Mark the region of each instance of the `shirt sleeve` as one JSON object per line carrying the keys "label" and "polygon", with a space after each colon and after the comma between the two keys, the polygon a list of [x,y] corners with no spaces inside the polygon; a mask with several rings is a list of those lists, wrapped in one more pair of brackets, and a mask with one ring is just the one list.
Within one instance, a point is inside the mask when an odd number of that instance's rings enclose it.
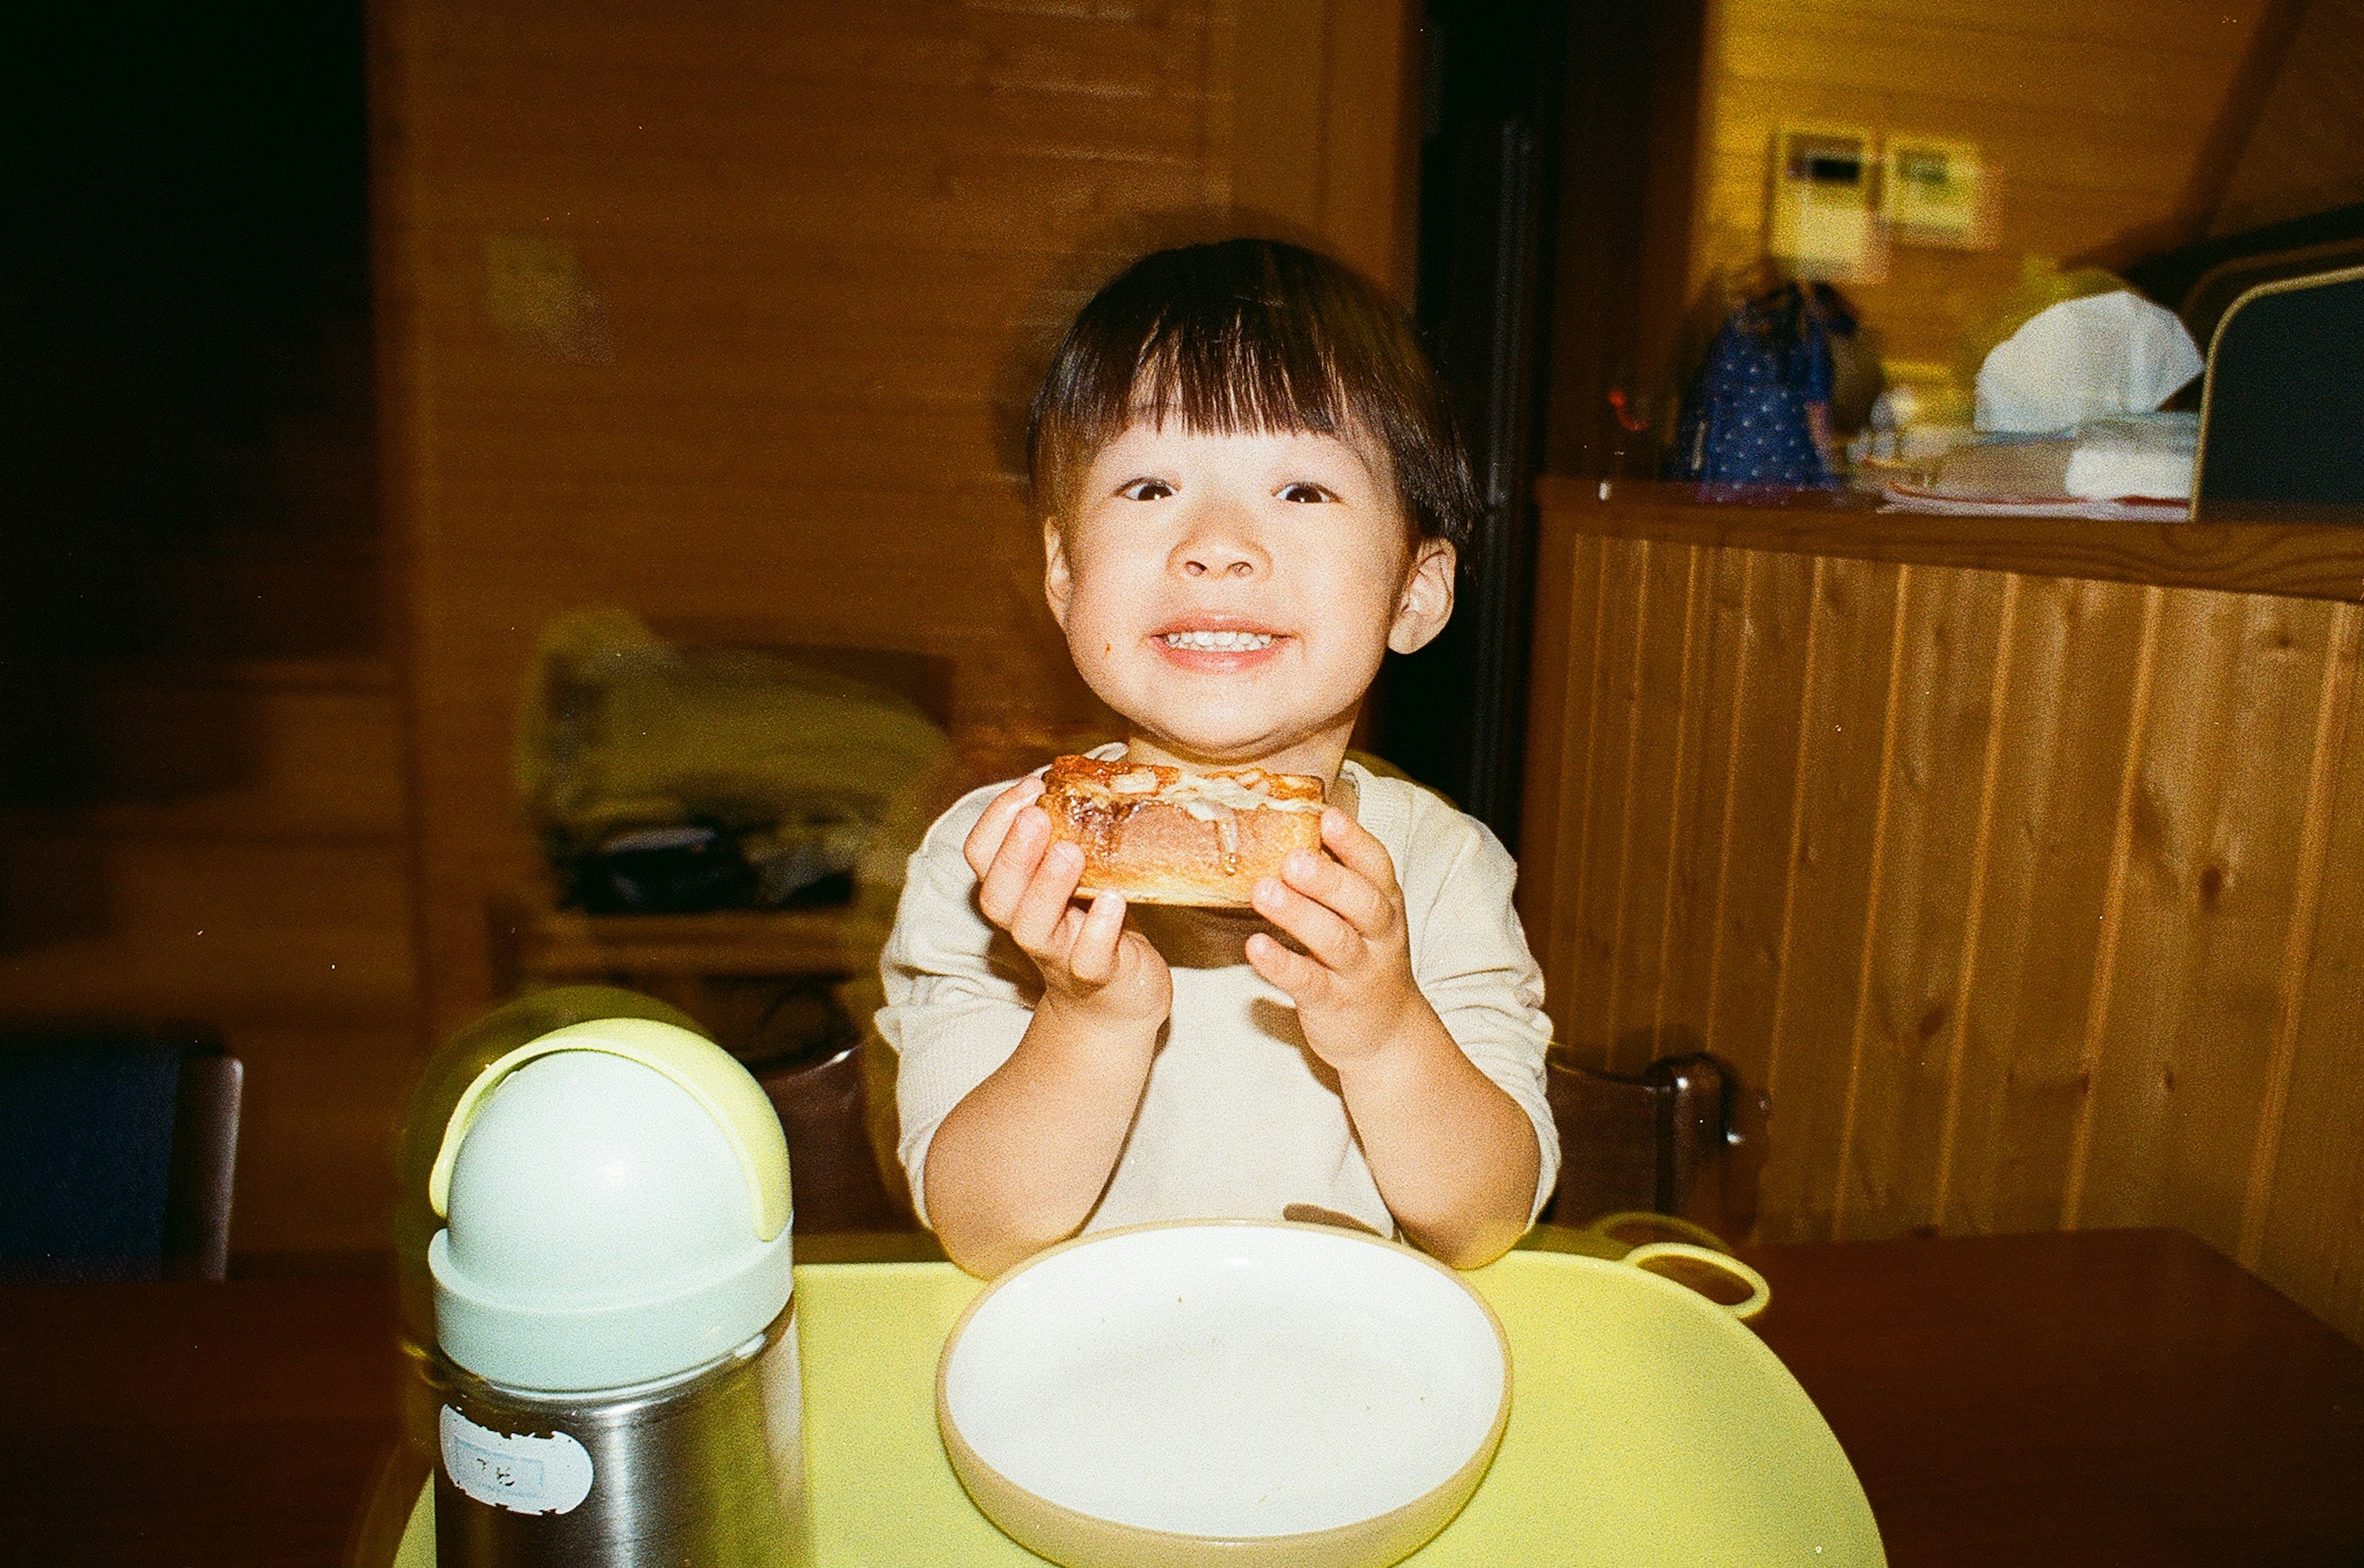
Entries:
{"label": "shirt sleeve", "polygon": [[1009,938],[985,919],[976,902],[976,881],[961,847],[984,808],[1007,785],[994,785],[967,795],[936,822],[910,860],[896,922],[880,959],[886,1005],[875,1017],[880,1035],[897,1053],[898,1154],[906,1172],[915,1209],[925,1224],[925,1160],[935,1131],[952,1109],[1015,1052],[1039,999],[1039,976]]}
{"label": "shirt sleeve", "polygon": [[1544,1087],[1544,1060],[1553,1028],[1543,1009],[1544,982],[1512,902],[1517,867],[1511,856],[1483,824],[1429,796],[1416,808],[1404,882],[1415,979],[1455,1042],[1468,1058],[1528,1115],[1535,1132],[1540,1157],[1531,1221],[1553,1195],[1560,1161],[1559,1142]]}

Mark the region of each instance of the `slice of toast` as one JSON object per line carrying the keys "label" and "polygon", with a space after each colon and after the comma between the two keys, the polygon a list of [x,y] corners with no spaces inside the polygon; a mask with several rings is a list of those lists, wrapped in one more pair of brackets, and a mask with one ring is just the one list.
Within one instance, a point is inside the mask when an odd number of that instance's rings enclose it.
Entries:
{"label": "slice of toast", "polygon": [[1248,907],[1257,880],[1278,874],[1281,862],[1293,849],[1321,850],[1321,816],[1325,801],[1325,784],[1319,776],[1270,773],[1253,768],[1197,773],[1156,764],[1062,756],[1050,766],[1039,804],[1052,817],[1054,837],[1078,844],[1087,858],[1078,895],[1110,890],[1133,902],[1217,907]]}

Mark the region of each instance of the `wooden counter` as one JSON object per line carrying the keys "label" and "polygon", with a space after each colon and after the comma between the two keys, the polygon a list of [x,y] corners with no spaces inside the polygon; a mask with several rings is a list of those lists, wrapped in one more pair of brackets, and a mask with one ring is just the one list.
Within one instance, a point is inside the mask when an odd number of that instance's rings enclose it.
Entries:
{"label": "wooden counter", "polygon": [[1543,483],[1521,898],[1560,1036],[1584,1060],[1630,1071],[1666,1051],[1705,1046],[1773,1095],[1760,1231],[1773,1241],[2166,1224],[2189,1229],[2240,1259],[2351,1336],[2364,1329],[2364,736],[2354,677],[2364,628],[2364,530],[2311,518],[2148,525],[1879,513],[1865,499],[1817,495],[1717,506],[1689,486],[1546,480]]}
{"label": "wooden counter", "polygon": [[2040,575],[2364,602],[2364,508],[2344,519],[2317,508],[2261,509],[2237,517],[2168,524],[2029,516],[1960,517],[1880,510],[1878,496],[1851,493],[1547,477],[1538,481],[1538,502],[1549,522],[1600,537],[1829,556],[1841,559],[2009,571]]}

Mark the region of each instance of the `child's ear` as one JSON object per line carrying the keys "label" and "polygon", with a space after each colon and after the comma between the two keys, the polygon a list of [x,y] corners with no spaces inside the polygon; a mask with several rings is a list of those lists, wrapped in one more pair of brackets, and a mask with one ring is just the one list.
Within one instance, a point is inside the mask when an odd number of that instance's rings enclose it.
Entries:
{"label": "child's ear", "polygon": [[1064,631],[1072,594],[1072,577],[1065,546],[1064,531],[1056,518],[1044,518],[1043,530],[1046,562],[1045,587],[1046,598],[1054,617]]}
{"label": "child's ear", "polygon": [[1418,542],[1388,635],[1388,646],[1398,653],[1411,653],[1425,646],[1445,627],[1454,607],[1457,551],[1449,540],[1424,538]]}

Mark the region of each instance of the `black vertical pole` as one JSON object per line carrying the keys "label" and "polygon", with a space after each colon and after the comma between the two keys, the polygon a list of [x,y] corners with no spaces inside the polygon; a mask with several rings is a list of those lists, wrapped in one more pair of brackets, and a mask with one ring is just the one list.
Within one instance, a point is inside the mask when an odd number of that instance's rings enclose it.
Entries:
{"label": "black vertical pole", "polygon": [[1478,482],[1483,509],[1451,625],[1426,651],[1389,661],[1383,676],[1374,742],[1382,755],[1453,798],[1517,847],[1533,550],[1532,496],[1544,394],[1539,361],[1548,312],[1543,248],[1550,214],[1552,148],[1565,31],[1559,6],[1532,0],[1431,0],[1427,12],[1428,87],[1424,108],[1419,318],[1451,392]]}

